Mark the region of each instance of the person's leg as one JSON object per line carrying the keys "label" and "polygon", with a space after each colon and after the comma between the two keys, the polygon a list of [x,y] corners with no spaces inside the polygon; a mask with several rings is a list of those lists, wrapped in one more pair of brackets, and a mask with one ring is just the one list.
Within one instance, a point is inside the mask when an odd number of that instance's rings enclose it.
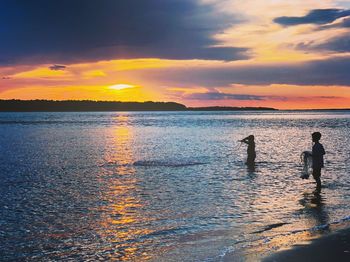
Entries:
{"label": "person's leg", "polygon": [[316,188],[319,192],[321,189],[321,182],[320,177],[317,177],[316,181],[317,185]]}
{"label": "person's leg", "polygon": [[316,168],[314,169],[313,170],[313,176],[315,180],[317,185],[316,186],[316,190],[319,191],[321,190],[321,182],[320,178],[321,174],[321,168]]}

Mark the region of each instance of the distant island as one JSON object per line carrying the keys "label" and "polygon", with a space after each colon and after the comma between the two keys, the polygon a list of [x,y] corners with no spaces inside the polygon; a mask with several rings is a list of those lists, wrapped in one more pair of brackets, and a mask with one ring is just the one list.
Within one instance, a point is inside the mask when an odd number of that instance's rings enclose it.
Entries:
{"label": "distant island", "polygon": [[187,107],[182,104],[174,102],[125,102],[103,101],[79,100],[67,100],[63,101],[49,100],[15,100],[0,100],[0,112],[62,112],[105,111],[218,111],[261,110],[277,110],[277,109],[265,107],[223,107],[219,106],[207,107]]}
{"label": "distant island", "polygon": [[194,111],[241,111],[239,110],[245,111],[243,110],[247,111],[254,110],[252,111],[261,110],[278,110],[278,109],[266,107],[236,107],[218,106],[212,106],[210,107],[187,107],[187,110]]}

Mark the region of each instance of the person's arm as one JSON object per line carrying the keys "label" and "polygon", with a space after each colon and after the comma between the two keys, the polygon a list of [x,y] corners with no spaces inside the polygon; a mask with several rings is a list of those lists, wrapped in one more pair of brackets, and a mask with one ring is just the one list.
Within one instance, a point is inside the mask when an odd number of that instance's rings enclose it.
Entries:
{"label": "person's arm", "polygon": [[245,138],[241,140],[238,141],[248,144],[249,144],[248,137]]}

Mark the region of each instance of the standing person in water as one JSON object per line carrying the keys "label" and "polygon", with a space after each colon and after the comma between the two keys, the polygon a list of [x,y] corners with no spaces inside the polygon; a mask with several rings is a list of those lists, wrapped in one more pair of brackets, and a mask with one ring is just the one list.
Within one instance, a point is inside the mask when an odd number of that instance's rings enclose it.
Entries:
{"label": "standing person in water", "polygon": [[319,141],[321,138],[321,133],[319,132],[315,132],[313,133],[312,134],[312,140],[314,144],[313,143],[312,152],[312,166],[313,170],[312,174],[317,184],[316,189],[317,193],[321,191],[321,179],[320,181],[321,174],[321,170],[324,166],[324,160],[323,156],[325,155],[325,151],[323,146]]}
{"label": "standing person in water", "polygon": [[251,166],[255,164],[256,153],[255,150],[255,144],[254,137],[253,135],[249,135],[249,136],[239,141],[240,142],[246,143],[248,145],[247,152],[247,160],[246,164]]}

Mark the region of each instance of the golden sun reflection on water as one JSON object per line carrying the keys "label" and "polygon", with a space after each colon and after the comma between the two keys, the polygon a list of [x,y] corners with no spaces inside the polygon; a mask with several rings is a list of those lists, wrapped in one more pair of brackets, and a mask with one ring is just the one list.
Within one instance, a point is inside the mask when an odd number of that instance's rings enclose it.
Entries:
{"label": "golden sun reflection on water", "polygon": [[109,143],[105,158],[108,163],[112,163],[116,164],[116,170],[118,174],[130,174],[130,172],[135,172],[131,166],[126,165],[132,163],[134,159],[133,154],[133,150],[132,146],[133,140],[133,134],[132,127],[128,124],[129,118],[126,114],[118,113],[118,115],[114,117],[115,126],[108,135],[108,143]]}
{"label": "golden sun reflection on water", "polygon": [[[114,248],[114,252],[109,258],[121,261],[128,261],[137,259],[147,260],[152,257],[144,251],[140,250],[140,246],[145,246],[145,241],[139,241],[140,237],[152,232],[144,227],[144,223],[147,219],[142,217],[140,210],[143,206],[142,202],[138,195],[138,188],[136,174],[135,170],[132,164],[135,161],[133,149],[133,132],[132,127],[128,124],[129,118],[126,114],[119,113],[114,119],[116,124],[109,135],[105,159],[107,163],[112,164],[114,170],[109,174],[112,176],[108,192],[105,192],[105,199],[109,205],[103,209],[103,219],[101,223],[101,235],[109,241]],[[118,176],[117,180],[112,178]]]}

